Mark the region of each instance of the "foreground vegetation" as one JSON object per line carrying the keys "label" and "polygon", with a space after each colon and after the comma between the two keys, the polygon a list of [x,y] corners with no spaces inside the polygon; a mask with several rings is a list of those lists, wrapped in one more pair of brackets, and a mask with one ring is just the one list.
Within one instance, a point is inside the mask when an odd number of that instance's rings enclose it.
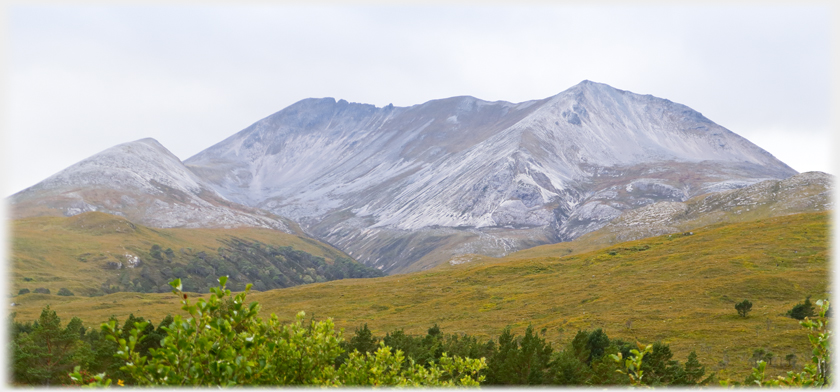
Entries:
{"label": "foreground vegetation", "polygon": [[[703,378],[706,370],[693,351],[684,365],[673,359],[668,344],[632,345],[617,339],[612,340],[600,329],[591,332],[579,331],[563,350],[557,352],[529,326],[523,337],[516,337],[507,327],[497,339],[483,343],[471,335],[444,335],[436,325],[424,337],[407,335],[400,329],[380,340],[365,326],[356,330],[349,342],[345,343],[330,321],[304,323],[305,316],[301,311],[292,324],[281,324],[273,314],[267,322],[257,317],[259,303],[245,304],[247,290],[234,296],[225,287],[226,280],[223,276],[207,301],[200,299],[193,305],[178,279],[171,283],[190,317],[168,316],[155,330],[146,319],[128,319],[121,329],[115,319],[102,325],[102,334],[87,331],[76,317],[63,328],[55,312],[45,308],[36,324],[12,323],[12,366],[14,382],[19,385],[51,385],[72,383],[108,387],[116,376],[117,385],[163,386],[329,385],[340,386],[431,386],[524,385],[584,385],[687,386],[708,384],[714,375]],[[826,315],[828,302],[818,301],[819,315],[813,320],[807,318],[800,324],[809,330],[813,355],[802,371],[773,378],[765,376],[766,362],[760,361],[743,383],[722,379],[720,385],[831,386],[829,332]]]}
{"label": "foreground vegetation", "polygon": [[[406,335],[424,335],[434,323],[442,330],[459,335],[467,334],[483,341],[498,338],[508,325],[513,335],[523,336],[529,325],[556,348],[565,347],[579,331],[603,330],[628,342],[637,340],[667,344],[675,358],[686,359],[694,350],[698,361],[721,379],[743,380],[760,359],[766,361],[766,374],[770,378],[786,374],[811,356],[809,340],[795,319],[785,315],[807,297],[826,298],[829,270],[827,251],[828,213],[809,213],[694,230],[692,235],[666,235],[612,246],[590,252],[568,255],[563,244],[534,248],[527,258],[518,253],[502,259],[478,258],[472,263],[441,267],[424,272],[364,280],[350,279],[250,294],[267,313],[275,313],[289,322],[300,309],[317,318],[331,316],[336,326],[350,330],[369,324],[372,334],[382,336],[401,329]],[[124,320],[130,313],[152,315],[156,324],[173,309],[172,294],[117,293],[93,298],[30,293],[14,298],[18,321],[35,321],[47,303],[60,314],[74,315],[93,323],[105,322],[113,315]],[[743,318],[734,307],[747,298],[752,304],[751,311]],[[192,294],[192,298],[209,296]]]}
{"label": "foreground vegetation", "polygon": [[[116,376],[118,385],[189,385],[200,386],[229,385],[413,385],[417,386],[498,385],[606,385],[627,384],[627,379],[616,375],[621,366],[610,359],[610,354],[630,354],[631,345],[620,340],[610,340],[602,330],[578,332],[564,350],[557,352],[529,326],[524,337],[517,337],[506,328],[498,339],[485,342],[468,335],[444,335],[436,325],[424,336],[411,336],[398,329],[382,339],[374,337],[366,326],[357,330],[349,342],[345,342],[330,320],[305,323],[303,312],[290,324],[281,324],[273,314],[267,321],[258,318],[259,303],[245,304],[247,291],[234,296],[224,286],[227,279],[223,277],[207,301],[200,299],[193,305],[179,280],[173,281],[174,292],[182,298],[182,307],[191,317],[167,317],[155,330],[146,320],[131,318],[120,329],[115,319],[103,324],[101,334],[85,330],[77,317],[62,328],[56,313],[46,307],[36,324],[13,323],[12,365],[14,381],[19,384],[42,385],[65,384],[71,380],[78,384],[108,386]],[[711,376],[701,381],[705,369],[692,353],[684,367],[674,360],[667,345],[656,343],[642,367],[648,374],[647,385],[692,385],[708,382]]]}

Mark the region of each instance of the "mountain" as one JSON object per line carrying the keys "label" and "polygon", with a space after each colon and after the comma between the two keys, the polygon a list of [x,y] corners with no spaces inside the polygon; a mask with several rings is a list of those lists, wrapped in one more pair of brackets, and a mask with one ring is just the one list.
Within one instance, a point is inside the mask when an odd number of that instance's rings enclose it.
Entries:
{"label": "mountain", "polygon": [[243,226],[269,228],[291,233],[290,223],[263,211],[229,202],[204,181],[186,168],[178,158],[153,139],[144,139],[118,145],[81,161],[63,170],[35,185],[11,196],[12,217],[16,219],[24,217],[58,215],[71,216],[90,211],[98,211],[126,217],[133,222],[157,228],[183,227],[226,228]]}
{"label": "mountain", "polygon": [[378,107],[328,98],[303,100],[266,118],[190,158],[183,163],[218,194],[231,201],[294,219],[306,232],[341,249],[367,265],[392,273],[425,269],[467,252],[498,256],[531,246],[570,240],[600,228],[626,211],[663,201],[683,202],[694,196],[743,187],[766,180],[787,178],[797,173],[770,154],[684,105],[647,95],[639,95],[594,82],[585,81],[553,97],[521,103],[489,102],[470,97],[452,97],[409,107]]}

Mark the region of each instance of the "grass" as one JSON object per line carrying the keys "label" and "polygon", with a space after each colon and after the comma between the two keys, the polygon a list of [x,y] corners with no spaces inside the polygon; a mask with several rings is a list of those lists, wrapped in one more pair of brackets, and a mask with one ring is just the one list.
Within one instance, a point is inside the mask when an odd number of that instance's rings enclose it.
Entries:
{"label": "grass", "polygon": [[125,271],[106,268],[108,262],[125,262],[124,254],[141,255],[147,253],[153,244],[159,244],[163,249],[172,248],[176,254],[205,252],[215,254],[223,244],[219,241],[236,237],[258,241],[273,246],[287,246],[325,258],[329,263],[338,257],[349,257],[344,253],[330,246],[305,237],[283,233],[275,230],[250,228],[226,229],[156,229],[134,224],[123,218],[99,212],[90,212],[71,217],[40,217],[16,220],[11,223],[11,282],[9,286],[13,295],[23,288],[33,289],[40,287],[48,288],[53,295],[62,287],[68,288],[78,296],[95,292],[107,277],[114,277]]}
{"label": "grass", "polygon": [[[509,324],[520,335],[530,323],[538,330],[547,329],[546,338],[555,344],[568,342],[578,330],[603,328],[611,338],[636,339],[649,343],[659,340],[669,344],[678,360],[683,361],[693,349],[709,372],[716,371],[742,380],[751,367],[750,356],[756,347],[772,351],[778,359],[795,352],[800,364],[809,357],[810,348],[805,330],[783,314],[810,294],[814,300],[827,297],[829,280],[828,243],[828,213],[809,213],[696,229],[693,235],[667,235],[613,245],[593,251],[575,251],[575,243],[549,245],[499,258],[478,257],[472,263],[440,266],[424,272],[360,280],[343,280],[250,294],[248,299],[261,303],[263,316],[273,313],[289,321],[301,309],[317,319],[332,317],[337,325],[350,331],[366,322],[377,336],[401,327],[408,333],[423,333],[436,322],[445,333],[465,333],[495,338]],[[34,320],[47,303],[62,317],[78,316],[91,325],[105,320],[112,314],[124,320],[128,313],[161,319],[165,314],[180,312],[177,299],[173,295],[122,293],[93,298],[29,294],[14,299],[22,305],[15,308],[18,320]],[[748,298],[754,305],[747,318],[740,317],[733,305]],[[767,373],[780,374],[790,369],[772,366]]]}

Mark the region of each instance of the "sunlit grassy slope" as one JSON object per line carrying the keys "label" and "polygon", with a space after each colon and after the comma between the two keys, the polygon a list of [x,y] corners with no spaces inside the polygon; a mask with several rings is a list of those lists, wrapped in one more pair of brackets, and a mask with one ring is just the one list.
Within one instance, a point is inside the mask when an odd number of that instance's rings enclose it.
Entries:
{"label": "sunlit grassy slope", "polygon": [[[22,288],[34,289],[40,287],[48,288],[54,295],[62,286],[79,295],[95,292],[107,277],[119,275],[126,270],[107,269],[107,262],[125,262],[125,253],[141,256],[148,264],[155,262],[146,256],[153,244],[158,244],[163,249],[171,248],[175,253],[175,262],[169,266],[177,265],[189,256],[203,251],[215,254],[218,248],[224,245],[220,240],[240,238],[275,246],[287,246],[322,257],[329,262],[338,257],[349,257],[344,253],[328,245],[306,237],[284,233],[274,230],[250,228],[226,229],[156,229],[134,224],[123,218],[99,212],[89,212],[71,217],[41,217],[22,219],[11,222],[10,255],[11,260],[9,289],[15,294]],[[151,265],[159,269],[163,265]]]}
{"label": "sunlit grassy slope", "polygon": [[[507,324],[520,334],[530,322],[539,330],[546,328],[546,336],[550,342],[568,341],[578,329],[604,328],[610,338],[637,339],[647,342],[658,340],[669,343],[677,359],[684,361],[691,350],[696,350],[701,363],[742,378],[749,370],[752,350],[761,347],[775,353],[778,359],[795,352],[800,364],[810,355],[805,331],[784,313],[810,294],[813,299],[826,297],[829,283],[828,240],[828,213],[808,213],[693,230],[693,235],[666,235],[616,245],[594,251],[568,256],[561,243],[532,253],[530,259],[518,254],[502,259],[481,258],[473,263],[442,266],[429,271],[374,279],[335,281],[251,294],[249,299],[261,302],[264,315],[275,313],[288,320],[301,309],[318,319],[332,317],[338,326],[350,330],[365,323],[378,335],[400,327],[411,333],[422,333],[435,322],[447,333],[464,333],[496,337]],[[28,294],[14,299],[23,305],[15,308],[18,320],[32,320],[48,302],[65,318],[75,314],[89,323],[103,321],[113,313],[122,319],[130,312],[160,319],[168,312],[178,312],[178,299],[172,295],[118,294],[94,298],[66,298],[49,295]],[[748,318],[739,317],[733,305],[745,298],[754,303]],[[771,367],[770,373],[779,373],[788,369]]]}

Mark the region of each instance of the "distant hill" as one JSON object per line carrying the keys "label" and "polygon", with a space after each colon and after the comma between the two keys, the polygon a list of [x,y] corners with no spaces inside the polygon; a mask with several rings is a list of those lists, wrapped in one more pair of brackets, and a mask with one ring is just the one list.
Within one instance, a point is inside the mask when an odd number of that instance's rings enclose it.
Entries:
{"label": "distant hill", "polygon": [[10,259],[11,289],[14,294],[23,289],[47,288],[54,294],[61,288],[67,288],[77,296],[95,296],[118,291],[141,292],[168,292],[172,289],[167,283],[177,277],[185,278],[188,291],[207,292],[221,274],[230,276],[232,289],[244,289],[245,283],[253,283],[258,291],[337,279],[383,276],[380,271],[363,266],[341,251],[307,237],[283,233],[276,230],[251,228],[225,229],[155,229],[132,223],[124,218],[99,212],[87,212],[71,217],[39,217],[16,220],[11,223]]}

